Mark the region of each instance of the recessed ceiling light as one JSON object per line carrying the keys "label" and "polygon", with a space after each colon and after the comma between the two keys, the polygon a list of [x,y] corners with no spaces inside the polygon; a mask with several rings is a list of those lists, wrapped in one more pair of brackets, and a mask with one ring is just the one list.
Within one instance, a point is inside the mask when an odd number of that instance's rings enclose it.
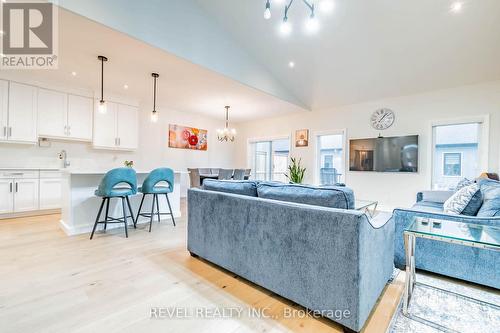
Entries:
{"label": "recessed ceiling light", "polygon": [[321,0],[318,5],[319,8],[321,12],[325,13],[329,13],[332,12],[335,6],[333,0]]}
{"label": "recessed ceiling light", "polygon": [[128,89],[130,87],[126,84],[124,84],[123,88],[126,89]]}
{"label": "recessed ceiling light", "polygon": [[463,3],[461,2],[454,2],[451,6],[451,11],[455,13],[456,13],[460,12],[463,8]]}
{"label": "recessed ceiling light", "polygon": [[4,35],[6,33],[2,30],[0,30],[0,35]]}
{"label": "recessed ceiling light", "polygon": [[295,67],[295,63],[292,61],[291,60],[288,64],[288,65],[290,68],[294,68]]}
{"label": "recessed ceiling light", "polygon": [[73,71],[71,73],[72,76],[76,76],[77,74],[77,72]]}

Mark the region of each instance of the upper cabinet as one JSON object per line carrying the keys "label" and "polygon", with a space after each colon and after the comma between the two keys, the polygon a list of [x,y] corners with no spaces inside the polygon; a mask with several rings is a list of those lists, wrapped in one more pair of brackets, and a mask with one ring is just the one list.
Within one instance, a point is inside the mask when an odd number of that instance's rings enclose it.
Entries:
{"label": "upper cabinet", "polygon": [[123,104],[111,102],[107,102],[107,109],[105,113],[99,112],[96,105],[94,116],[94,129],[93,144],[95,148],[121,150],[135,150],[138,146],[138,108]]}
{"label": "upper cabinet", "polygon": [[90,98],[69,94],[68,97],[68,104],[67,127],[68,137],[78,140],[92,141],[92,130],[93,108],[93,100]]}
{"label": "upper cabinet", "polygon": [[37,88],[33,86],[11,82],[10,81],[9,86],[7,119],[7,123],[3,125],[2,134],[7,134],[2,138],[5,140],[22,143],[37,143]]}
{"label": "upper cabinet", "polygon": [[58,138],[72,140],[92,141],[92,118],[93,108],[92,99],[85,97],[44,89],[39,89],[38,96],[38,133],[39,137]]}
{"label": "upper cabinet", "polygon": [[0,80],[0,140],[7,140],[8,128],[8,89],[9,83],[8,81]]}
{"label": "upper cabinet", "polygon": [[38,135],[44,137],[63,137],[66,135],[67,101],[67,94],[51,90],[39,89],[38,94]]}

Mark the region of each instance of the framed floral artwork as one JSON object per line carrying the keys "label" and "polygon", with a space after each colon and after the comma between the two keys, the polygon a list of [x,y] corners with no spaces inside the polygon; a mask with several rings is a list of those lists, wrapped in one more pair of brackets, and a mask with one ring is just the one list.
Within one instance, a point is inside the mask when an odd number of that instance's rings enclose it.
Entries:
{"label": "framed floral artwork", "polygon": [[170,148],[176,148],[185,149],[198,150],[207,151],[207,130],[179,125],[171,124],[169,126],[169,138],[168,142]]}

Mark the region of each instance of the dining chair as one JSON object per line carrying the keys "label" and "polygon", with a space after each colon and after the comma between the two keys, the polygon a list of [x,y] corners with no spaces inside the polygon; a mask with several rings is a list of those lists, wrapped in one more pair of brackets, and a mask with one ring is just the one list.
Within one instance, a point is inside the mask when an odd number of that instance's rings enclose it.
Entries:
{"label": "dining chair", "polygon": [[201,186],[200,177],[200,173],[198,168],[188,168],[189,175],[191,188],[200,188]]}
{"label": "dining chair", "polygon": [[[102,179],[95,193],[95,195],[102,198],[102,202],[99,209],[90,237],[92,239],[98,224],[104,224],[104,230],[106,230],[108,223],[124,223],[126,237],[128,238],[127,218],[130,217],[134,222],[134,217],[128,196],[137,194],[137,183],[136,172],[132,168],[124,167],[113,169],[107,172]],[[112,198],[117,198],[121,199],[122,203],[123,218],[109,217],[109,203]],[[103,221],[99,221],[103,208],[106,202],[105,218]],[[130,214],[131,215],[127,215],[126,206],[127,204]]]}
{"label": "dining chair", "polygon": [[[176,225],[168,194],[173,192],[174,188],[174,173],[172,169],[168,168],[157,168],[150,172],[149,174],[143,182],[142,186],[137,189],[143,194],[137,215],[134,221],[134,227],[136,226],[139,216],[150,218],[149,228],[149,232],[151,232],[151,228],[154,216],[158,216],[158,223],[161,220],[160,215],[170,215],[174,226]],[[142,206],[146,195],[153,195],[151,213],[141,213]],[[170,213],[161,213],[159,207],[159,195],[165,195]],[[156,212],[154,212],[156,203]]]}
{"label": "dining chair", "polygon": [[214,175],[218,175],[220,170],[220,168],[211,168],[211,174]]}
{"label": "dining chair", "polygon": [[245,169],[236,169],[234,170],[233,179],[236,180],[244,180],[245,173]]}
{"label": "dining chair", "polygon": [[245,172],[244,179],[247,180],[250,178],[251,174],[251,169],[245,169]]}
{"label": "dining chair", "polygon": [[219,169],[218,178],[220,180],[229,180],[232,178],[234,169]]}

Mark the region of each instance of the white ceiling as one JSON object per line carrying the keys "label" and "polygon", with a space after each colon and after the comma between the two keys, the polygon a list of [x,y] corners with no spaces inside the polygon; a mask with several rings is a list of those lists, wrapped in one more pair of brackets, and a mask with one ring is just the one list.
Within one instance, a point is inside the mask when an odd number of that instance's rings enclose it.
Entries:
{"label": "white ceiling", "polygon": [[[80,88],[100,92],[100,63],[97,59],[97,55],[105,55],[110,59],[105,65],[105,96],[126,96],[133,100],[144,101],[152,105],[152,72],[159,72],[157,105],[161,112],[162,107],[201,114],[222,119],[225,115],[224,105],[231,105],[230,120],[235,122],[280,115],[291,112],[301,112],[303,109],[270,95],[180,58],[76,14],[59,8],[59,70],[22,70],[1,73],[3,77],[21,79],[74,88]],[[124,84],[129,86],[128,90],[123,89]],[[70,75],[74,70],[77,76]]]}
{"label": "white ceiling", "polygon": [[[306,7],[299,1],[295,1],[289,15],[289,21],[294,24],[294,32],[285,39],[277,33],[277,27],[283,15],[284,4],[278,5],[276,0],[271,0],[273,18],[267,21],[262,18],[266,0],[195,0],[203,9],[230,33],[290,91],[306,105],[314,109],[330,107],[410,94],[500,79],[500,0],[461,0],[464,9],[459,13],[451,13],[450,7],[454,0],[438,0],[399,1],[391,0],[335,0],[335,10],[328,16],[318,14],[321,27],[317,35],[309,36],[303,33],[302,26],[307,16]],[[289,61],[295,61],[295,69],[290,69],[287,65]]]}

